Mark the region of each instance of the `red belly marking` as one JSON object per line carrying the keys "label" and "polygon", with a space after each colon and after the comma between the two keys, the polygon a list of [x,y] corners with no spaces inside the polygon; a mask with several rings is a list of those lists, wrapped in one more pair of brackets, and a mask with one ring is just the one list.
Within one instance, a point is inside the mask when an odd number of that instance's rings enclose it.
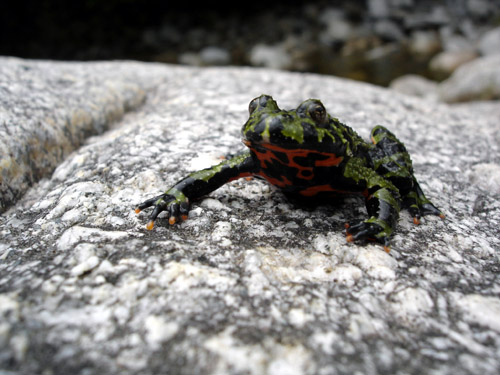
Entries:
{"label": "red belly marking", "polygon": [[324,192],[333,192],[343,194],[352,194],[352,192],[348,191],[340,190],[336,189],[331,186],[327,184],[325,185],[320,185],[312,186],[300,191],[299,193],[304,196],[309,197],[315,196],[319,193]]}
{"label": "red belly marking", "polygon": [[273,185],[278,187],[282,188],[293,185],[291,181],[289,180],[284,176],[280,176],[280,178],[279,179],[272,177],[269,176],[262,172],[258,174],[263,177],[269,182]]}
{"label": "red belly marking", "polygon": [[[305,180],[312,180],[314,177],[314,167],[333,167],[337,166],[342,162],[343,158],[342,156],[339,157],[331,153],[302,149],[288,149],[278,146],[270,144],[260,144],[261,148],[257,149],[250,147],[249,143],[246,143],[255,153],[260,162],[261,167],[264,171],[267,167],[266,162],[271,164],[276,161],[279,163],[289,167],[297,169],[296,177]],[[305,166],[298,163],[294,158],[301,158],[306,159],[310,154],[320,155],[326,157],[324,160],[314,160],[314,166]],[[285,154],[288,159],[288,163],[276,157],[275,152],[279,152]]]}

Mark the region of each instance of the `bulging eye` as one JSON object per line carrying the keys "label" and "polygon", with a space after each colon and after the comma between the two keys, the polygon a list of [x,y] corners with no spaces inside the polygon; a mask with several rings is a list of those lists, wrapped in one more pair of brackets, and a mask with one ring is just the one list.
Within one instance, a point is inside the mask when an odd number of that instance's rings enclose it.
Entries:
{"label": "bulging eye", "polygon": [[323,105],[319,103],[314,103],[309,109],[309,113],[311,117],[316,123],[321,124],[325,122],[326,116],[326,111]]}
{"label": "bulging eye", "polygon": [[251,114],[256,110],[258,106],[259,98],[254,98],[249,104],[249,114]]}

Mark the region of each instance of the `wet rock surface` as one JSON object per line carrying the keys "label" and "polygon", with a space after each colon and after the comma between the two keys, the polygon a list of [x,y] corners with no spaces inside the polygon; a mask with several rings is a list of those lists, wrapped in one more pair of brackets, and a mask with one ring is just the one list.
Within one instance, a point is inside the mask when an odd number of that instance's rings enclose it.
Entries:
{"label": "wet rock surface", "polygon": [[[385,89],[331,77],[243,68],[193,68],[114,62],[103,71],[94,63],[72,65],[75,73],[84,69],[89,76],[76,81],[92,82],[84,92],[67,90],[65,101],[92,94],[91,87],[102,88],[111,71],[121,72],[133,82],[144,89],[144,103],[123,115],[108,132],[90,138],[60,163],[52,175],[46,175],[0,218],[0,368],[7,374],[45,373],[50,374],[159,374],[310,374],[385,373],[498,374],[500,363],[499,202],[500,131],[498,118],[479,105],[450,106],[395,93]],[[146,214],[135,215],[133,205],[165,189],[188,172],[217,163],[220,157],[240,150],[239,130],[247,118],[247,103],[260,93],[272,94],[282,108],[294,107],[307,97],[321,98],[329,112],[358,131],[366,139],[372,126],[383,123],[408,145],[419,180],[428,197],[447,214],[445,221],[431,216],[415,227],[406,211],[402,213],[389,255],[378,245],[355,245],[345,242],[344,223],[366,215],[363,202],[354,197],[315,208],[297,207],[266,183],[257,180],[232,182],[192,205],[189,220],[173,227],[160,218],[154,231],[145,230]],[[62,92],[67,63],[47,63],[54,78],[52,92]],[[23,110],[30,98],[43,95],[34,87],[7,115]],[[0,60],[0,65],[11,64],[36,68],[40,62]],[[35,119],[43,124],[54,103]],[[102,113],[102,107],[95,104],[90,114]]]}

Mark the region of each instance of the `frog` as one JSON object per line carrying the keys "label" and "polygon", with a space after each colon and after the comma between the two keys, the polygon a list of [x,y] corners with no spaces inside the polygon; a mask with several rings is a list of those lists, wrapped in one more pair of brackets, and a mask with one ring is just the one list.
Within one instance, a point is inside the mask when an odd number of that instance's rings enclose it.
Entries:
{"label": "frog", "polygon": [[420,224],[421,216],[436,215],[444,219],[444,214],[426,197],[415,176],[411,158],[404,144],[390,131],[382,125],[377,125],[371,130],[369,143],[360,137],[352,128],[327,113],[325,106],[317,99],[307,99],[291,110],[282,110],[270,95],[263,94],[250,101],[248,109],[250,115],[240,131],[245,150],[211,167],[190,173],[161,194],[146,200],[135,207],[136,214],[147,208],[152,207],[146,228],[151,231],[160,212],[166,211],[170,225],[187,219],[191,203],[205,196],[225,184],[239,179],[256,177],[265,180],[293,200],[331,202],[347,194],[360,196],[364,200],[368,217],[345,225],[346,242],[365,243],[370,240],[382,244],[386,251],[390,251],[390,243],[402,209],[408,210],[415,224]]}

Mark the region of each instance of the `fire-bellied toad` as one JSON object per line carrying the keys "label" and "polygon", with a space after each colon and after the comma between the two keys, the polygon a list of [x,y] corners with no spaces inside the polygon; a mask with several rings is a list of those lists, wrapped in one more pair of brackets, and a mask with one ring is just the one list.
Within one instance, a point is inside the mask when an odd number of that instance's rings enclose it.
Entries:
{"label": "fire-bellied toad", "polygon": [[429,214],[444,216],[426,197],[413,174],[412,162],[404,145],[386,128],[377,125],[371,132],[371,143],[367,143],[350,128],[329,115],[320,101],[315,99],[306,100],[294,110],[281,110],[271,96],[261,95],[250,102],[249,109],[250,117],[241,130],[243,141],[249,150],[215,166],[192,173],[175,184],[164,193],[137,205],[136,213],[147,207],[154,206],[146,229],[152,229],[156,218],[163,211],[167,211],[170,225],[187,217],[190,202],[215,190],[226,183],[243,177],[260,176],[292,197],[328,199],[339,194],[350,193],[362,194],[365,198],[369,218],[353,225],[346,224],[347,241],[372,240],[379,242],[388,250],[389,239],[395,227],[401,207],[407,208],[417,225],[421,216]]}

